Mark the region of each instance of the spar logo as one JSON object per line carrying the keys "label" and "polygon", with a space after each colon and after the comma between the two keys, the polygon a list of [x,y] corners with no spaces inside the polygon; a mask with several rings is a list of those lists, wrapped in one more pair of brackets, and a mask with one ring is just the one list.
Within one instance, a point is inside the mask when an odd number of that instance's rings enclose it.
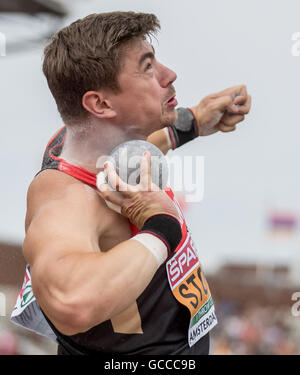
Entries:
{"label": "spar logo", "polygon": [[194,249],[192,241],[190,235],[188,235],[187,239],[180,250],[176,254],[167,264],[168,273],[172,287],[173,289],[179,281],[193,269],[199,262],[198,258]]}

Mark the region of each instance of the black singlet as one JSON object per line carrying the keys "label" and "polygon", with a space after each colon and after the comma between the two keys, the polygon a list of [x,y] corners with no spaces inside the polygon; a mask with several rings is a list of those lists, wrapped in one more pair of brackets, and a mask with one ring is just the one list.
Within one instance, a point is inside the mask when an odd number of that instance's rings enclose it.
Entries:
{"label": "black singlet", "polygon": [[[57,336],[58,344],[58,354],[120,354],[133,355],[137,354],[168,355],[209,355],[209,333],[204,336],[193,346],[189,348],[188,339],[188,328],[190,320],[189,310],[175,299],[170,289],[167,277],[164,263],[156,272],[151,282],[137,300],[137,304],[141,319],[143,334],[131,334],[115,333],[110,319],[83,333],[67,336],[60,333],[46,316],[47,320]],[[62,127],[55,135],[47,145],[43,159],[42,167],[39,173],[47,169],[56,169],[68,174],[90,185],[95,186],[95,175],[81,168],[71,165],[59,157],[61,152],[66,134],[66,128]],[[136,234],[133,229],[132,235]]]}

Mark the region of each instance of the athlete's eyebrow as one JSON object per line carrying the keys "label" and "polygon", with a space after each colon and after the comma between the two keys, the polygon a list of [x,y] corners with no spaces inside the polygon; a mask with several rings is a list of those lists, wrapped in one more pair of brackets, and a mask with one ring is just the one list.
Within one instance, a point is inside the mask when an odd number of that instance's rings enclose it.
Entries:
{"label": "athlete's eyebrow", "polygon": [[140,67],[147,58],[152,58],[152,60],[155,56],[155,51],[153,46],[151,45],[153,52],[148,52],[142,55],[139,61],[139,65]]}

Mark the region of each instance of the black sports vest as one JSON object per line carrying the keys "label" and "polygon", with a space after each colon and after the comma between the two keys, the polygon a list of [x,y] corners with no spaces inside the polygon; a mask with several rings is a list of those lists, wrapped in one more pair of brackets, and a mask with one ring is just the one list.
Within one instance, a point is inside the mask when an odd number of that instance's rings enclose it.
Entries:
{"label": "black sports vest", "polygon": [[[157,271],[149,285],[137,299],[137,304],[142,326],[143,334],[135,334],[115,333],[110,319],[92,328],[88,331],[70,336],[65,336],[55,328],[49,319],[45,316],[56,335],[59,343],[58,354],[126,354],[130,355],[137,354],[154,354],[166,355],[185,354],[196,355],[209,353],[209,333],[207,333],[190,348],[188,341],[188,332],[191,316],[190,310],[175,298],[170,287],[165,263]],[[94,187],[96,186],[96,176],[82,168],[71,165],[59,157],[61,152],[66,134],[66,128],[62,127],[54,136],[47,145],[43,159],[42,167],[39,173],[47,169],[56,169],[68,174]],[[181,295],[193,304],[197,300],[182,287]],[[131,222],[132,236],[136,234],[138,230]]]}

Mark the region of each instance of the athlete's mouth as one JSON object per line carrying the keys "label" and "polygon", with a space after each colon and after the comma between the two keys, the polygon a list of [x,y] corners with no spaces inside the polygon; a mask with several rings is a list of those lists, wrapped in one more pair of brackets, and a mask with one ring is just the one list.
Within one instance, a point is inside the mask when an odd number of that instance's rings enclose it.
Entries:
{"label": "athlete's mouth", "polygon": [[176,94],[175,92],[170,98],[170,99],[165,102],[168,103],[169,103],[175,98]]}
{"label": "athlete's mouth", "polygon": [[175,94],[166,102],[166,106],[171,107],[173,107],[177,106],[178,103],[176,98],[176,94]]}
{"label": "athlete's mouth", "polygon": [[175,97],[175,95],[171,97],[167,102],[168,103],[170,103]]}

